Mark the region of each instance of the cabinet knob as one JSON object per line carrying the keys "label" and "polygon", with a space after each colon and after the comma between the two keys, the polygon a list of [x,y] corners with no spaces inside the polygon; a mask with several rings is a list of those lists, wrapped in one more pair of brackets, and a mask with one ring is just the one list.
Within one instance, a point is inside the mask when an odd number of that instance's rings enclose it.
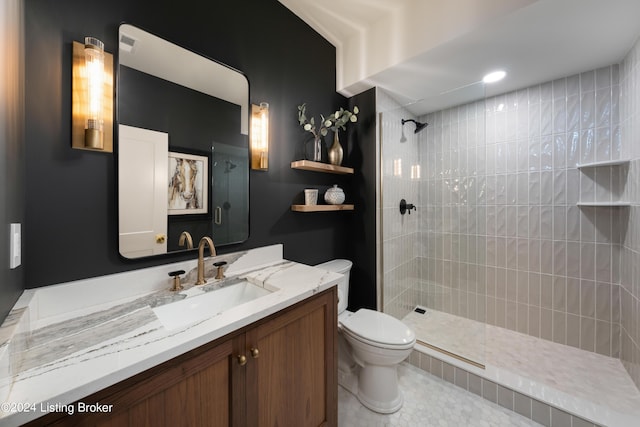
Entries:
{"label": "cabinet knob", "polygon": [[251,355],[254,359],[259,357],[259,350],[256,348],[252,348],[250,349]]}
{"label": "cabinet knob", "polygon": [[247,359],[245,355],[238,355],[237,358],[239,365],[242,366],[246,365],[247,361]]}

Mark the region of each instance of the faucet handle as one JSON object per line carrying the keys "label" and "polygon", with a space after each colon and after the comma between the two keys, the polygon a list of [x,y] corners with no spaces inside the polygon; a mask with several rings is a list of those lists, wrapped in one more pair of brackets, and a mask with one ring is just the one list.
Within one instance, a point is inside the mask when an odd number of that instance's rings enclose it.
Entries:
{"label": "faucet handle", "polygon": [[180,275],[184,274],[186,272],[183,270],[178,270],[170,272],[169,271],[168,275],[173,278],[173,285],[171,289],[170,290],[175,292],[183,289],[180,282]]}
{"label": "faucet handle", "polygon": [[213,266],[217,268],[217,272],[215,278],[216,280],[224,279],[224,266],[228,264],[227,263],[226,261],[221,261],[213,263]]}

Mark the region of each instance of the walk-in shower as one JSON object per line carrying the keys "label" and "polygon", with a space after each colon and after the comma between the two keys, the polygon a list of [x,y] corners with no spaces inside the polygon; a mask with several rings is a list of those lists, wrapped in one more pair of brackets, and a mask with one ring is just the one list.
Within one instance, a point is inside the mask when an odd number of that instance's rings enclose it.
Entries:
{"label": "walk-in shower", "polygon": [[[484,364],[484,328],[482,324],[451,329],[452,322],[441,314],[453,314],[484,322],[484,307],[478,296],[478,275],[476,270],[479,249],[478,232],[468,221],[470,216],[478,216],[478,180],[474,177],[462,176],[462,172],[476,167],[477,147],[484,144],[484,86],[479,84],[464,89],[466,98],[474,101],[453,119],[451,113],[416,116],[423,108],[418,104],[402,107],[382,92],[379,100],[383,104],[381,117],[382,213],[383,283],[381,295],[382,310],[402,319],[411,314],[416,318],[408,318],[422,343],[480,366]],[[452,145],[449,133],[453,126],[464,128],[464,142]],[[413,215],[403,215],[402,200],[413,205]],[[415,131],[405,135],[405,126],[415,123]],[[462,130],[456,129],[454,134],[459,135]],[[464,235],[464,249],[460,243]]]}
{"label": "walk-in shower", "polygon": [[[419,364],[458,384],[459,368],[470,390],[472,376],[479,383],[520,393],[528,399],[606,425],[634,425],[626,422],[640,417],[640,392],[622,363],[634,366],[624,359],[624,303],[619,279],[624,277],[624,259],[620,255],[629,215],[624,208],[604,206],[599,200],[616,200],[625,195],[626,167],[608,165],[622,155],[619,104],[620,74],[616,65],[485,99],[482,83],[461,89],[472,92],[464,103],[424,111],[415,105],[401,105],[382,90],[378,90],[380,161],[380,258],[379,309],[404,321],[416,331]],[[430,124],[418,133],[404,133],[404,125],[409,122]],[[416,206],[410,215],[401,215],[398,207],[401,199]],[[586,166],[598,160],[606,161],[603,167]]]}
{"label": "walk-in shower", "polygon": [[249,173],[248,175],[249,165],[247,159],[246,147],[214,142],[212,144],[211,205],[214,211],[209,213],[213,221],[213,234],[217,241],[232,243],[241,242],[245,239],[249,229],[244,225],[249,213],[249,201],[243,188],[248,188]]}

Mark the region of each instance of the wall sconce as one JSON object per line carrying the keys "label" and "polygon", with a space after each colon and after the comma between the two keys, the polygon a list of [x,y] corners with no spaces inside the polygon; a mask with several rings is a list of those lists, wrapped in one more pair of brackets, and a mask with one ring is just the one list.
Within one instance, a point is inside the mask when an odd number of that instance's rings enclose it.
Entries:
{"label": "wall sconce", "polygon": [[81,149],[109,152],[113,152],[113,55],[104,52],[104,44],[99,40],[92,37],[86,37],[84,45],[73,41],[72,92],[72,148]]}
{"label": "wall sconce", "polygon": [[264,171],[268,170],[269,130],[269,104],[261,101],[260,105],[252,104],[251,129],[251,169]]}

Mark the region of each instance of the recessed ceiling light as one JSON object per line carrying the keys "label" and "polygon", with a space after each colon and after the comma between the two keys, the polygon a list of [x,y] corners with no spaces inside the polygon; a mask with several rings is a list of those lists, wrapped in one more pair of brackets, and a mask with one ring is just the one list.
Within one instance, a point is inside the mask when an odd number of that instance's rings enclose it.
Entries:
{"label": "recessed ceiling light", "polygon": [[500,71],[496,71],[489,73],[483,77],[483,82],[486,83],[493,83],[501,80],[506,76],[506,72],[502,70],[498,70]]}

